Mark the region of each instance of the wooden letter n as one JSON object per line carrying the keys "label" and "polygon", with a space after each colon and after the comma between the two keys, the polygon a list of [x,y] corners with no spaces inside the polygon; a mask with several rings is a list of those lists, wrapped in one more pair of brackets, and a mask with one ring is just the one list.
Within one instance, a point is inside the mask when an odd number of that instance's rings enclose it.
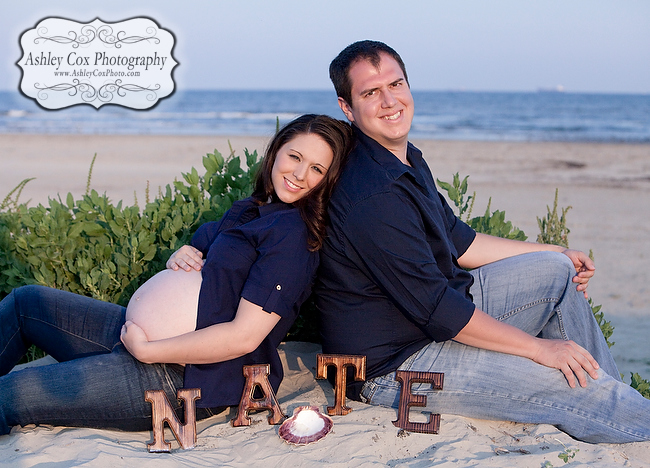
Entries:
{"label": "wooden letter n", "polygon": [[413,383],[431,383],[434,390],[442,390],[443,386],[444,373],[439,373],[408,371],[403,371],[397,370],[395,379],[401,383],[401,389],[399,401],[398,415],[398,419],[392,422],[395,426],[408,431],[422,433],[437,434],[439,430],[440,420],[440,414],[431,414],[427,423],[417,423],[409,421],[409,411],[412,406],[422,407],[426,406],[427,395],[419,395],[411,393]]}
{"label": "wooden letter n", "polygon": [[167,422],[182,449],[187,449],[194,448],[196,443],[196,424],[195,401],[201,397],[201,390],[197,388],[192,389],[178,389],[177,394],[178,400],[184,400],[185,404],[185,424],[181,424],[174,411],[164,391],[162,390],[149,390],[145,392],[145,400],[152,404],[153,443],[147,445],[149,452],[171,452],[171,444],[165,441],[164,436],[164,422]]}
{"label": "wooden letter n", "polygon": [[[272,412],[268,417],[269,424],[278,424],[286,417],[282,412],[268,378],[270,371],[270,364],[262,365],[247,365],[243,366],[243,373],[246,379],[236,418],[231,421],[232,427],[243,426],[247,426],[251,424],[251,420],[248,416],[248,412],[252,409],[257,410],[269,410]],[[254,398],[254,392],[257,386],[265,396],[258,399]]]}
{"label": "wooden letter n", "polygon": [[335,404],[333,407],[327,406],[328,415],[345,415],[353,410],[345,405],[347,379],[347,367],[351,366],[355,368],[354,381],[365,381],[366,361],[366,356],[350,355],[335,355],[317,354],[317,372],[316,379],[322,379],[327,378],[327,367],[333,365],[336,369],[335,392]]}

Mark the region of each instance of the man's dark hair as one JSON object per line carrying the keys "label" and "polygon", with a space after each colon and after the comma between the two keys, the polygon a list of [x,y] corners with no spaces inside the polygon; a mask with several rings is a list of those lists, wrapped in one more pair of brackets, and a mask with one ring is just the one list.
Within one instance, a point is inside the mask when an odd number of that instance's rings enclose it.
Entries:
{"label": "man's dark hair", "polygon": [[334,85],[338,97],[342,98],[352,107],[351,89],[352,85],[349,76],[349,70],[355,63],[361,60],[365,60],[371,63],[374,67],[378,68],[381,60],[380,53],[385,53],[394,59],[399,64],[408,85],[408,79],[404,63],[398,53],[393,49],[384,43],[378,41],[364,40],[351,44],[341,51],[338,55],[331,63],[329,69],[330,78]]}

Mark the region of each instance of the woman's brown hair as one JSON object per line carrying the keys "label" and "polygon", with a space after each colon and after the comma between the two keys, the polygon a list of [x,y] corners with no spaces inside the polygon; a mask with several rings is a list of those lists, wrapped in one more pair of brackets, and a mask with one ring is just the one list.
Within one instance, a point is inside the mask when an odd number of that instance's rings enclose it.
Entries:
{"label": "woman's brown hair", "polygon": [[266,151],[257,176],[253,197],[260,203],[265,203],[270,199],[277,201],[271,178],[272,169],[278,152],[282,146],[296,137],[303,134],[312,134],[317,135],[323,139],[331,149],[333,153],[333,160],[323,180],[306,195],[293,203],[298,209],[303,220],[307,225],[309,233],[309,244],[310,250],[317,250],[321,248],[325,237],[325,229],[328,221],[327,214],[327,204],[338,179],[345,160],[352,146],[353,136],[351,128],[348,123],[324,115],[306,114],[295,119],[282,127],[271,141]]}

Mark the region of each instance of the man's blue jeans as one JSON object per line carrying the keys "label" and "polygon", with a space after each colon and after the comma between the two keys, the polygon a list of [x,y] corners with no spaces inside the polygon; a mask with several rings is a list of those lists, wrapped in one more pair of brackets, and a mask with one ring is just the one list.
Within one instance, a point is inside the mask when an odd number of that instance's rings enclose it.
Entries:
{"label": "man's blue jeans", "polygon": [[[577,439],[589,442],[623,443],[650,439],[650,401],[623,382],[596,321],[587,302],[571,280],[576,270],[566,255],[552,252],[539,252],[502,260],[473,271],[475,282],[471,290],[476,306],[496,319],[517,327],[534,336],[575,341],[589,351],[600,365],[599,377],[596,381],[587,376],[588,387],[570,388],[561,371],[540,365],[526,358],[479,349],[451,341],[430,344],[411,356],[400,366],[399,370],[444,372],[444,390],[433,391],[430,385],[420,384],[413,385],[413,392],[427,395],[427,412],[453,414],[486,419],[509,420],[524,423],[546,423],[554,425]],[[391,374],[371,379],[364,385],[361,395],[370,404],[398,407],[400,385]]]}
{"label": "man's blue jeans", "polygon": [[[145,365],[132,357],[120,342],[120,331],[125,319],[125,309],[121,306],[58,290],[39,286],[26,286],[14,290],[0,302],[0,404],[0,435],[8,433],[13,425],[46,424],[141,431],[151,429],[151,404],[144,400],[145,390],[164,390],[182,422],[182,410],[176,396],[176,390],[183,387],[184,367],[177,365]],[[8,373],[31,344],[35,344],[56,359],[60,363]],[[211,416],[217,410],[197,409],[197,420]]]}

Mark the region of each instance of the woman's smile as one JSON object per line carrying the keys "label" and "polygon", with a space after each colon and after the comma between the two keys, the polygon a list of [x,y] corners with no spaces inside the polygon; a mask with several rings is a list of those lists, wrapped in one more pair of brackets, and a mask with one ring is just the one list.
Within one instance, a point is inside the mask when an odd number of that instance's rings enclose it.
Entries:
{"label": "woman's smile", "polygon": [[333,159],[333,152],[329,145],[318,134],[300,134],[288,142],[279,149],[272,169],[271,178],[272,184],[278,198],[285,203],[293,203],[306,195],[322,181],[328,171]]}
{"label": "woman's smile", "polygon": [[288,189],[288,190],[297,192],[303,189],[302,188],[302,187],[294,183],[285,177],[284,176],[285,183]]}

